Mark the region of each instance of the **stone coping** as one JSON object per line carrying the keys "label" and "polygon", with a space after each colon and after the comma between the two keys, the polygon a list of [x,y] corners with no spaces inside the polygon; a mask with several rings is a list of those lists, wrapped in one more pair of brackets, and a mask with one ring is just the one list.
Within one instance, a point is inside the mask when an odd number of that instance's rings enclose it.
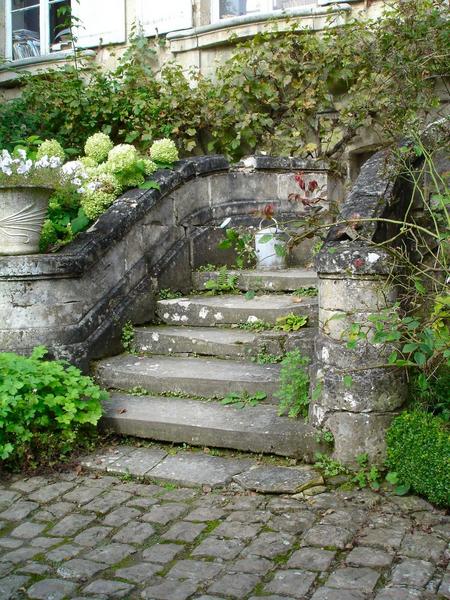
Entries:
{"label": "stone coping", "polygon": [[232,27],[282,19],[310,16],[327,15],[331,12],[344,11],[351,11],[350,3],[358,2],[360,0],[319,0],[317,5],[312,4],[307,6],[284,9],[273,10],[268,12],[261,12],[253,14],[247,14],[221,19],[220,21],[209,24],[169,33],[166,38],[171,41],[189,37],[194,37],[206,33],[211,33]]}
{"label": "stone coping", "polygon": [[75,240],[54,254],[48,254],[13,256],[0,256],[0,280],[66,278],[81,277],[110,247],[124,236],[138,220],[142,218],[162,197],[166,196],[190,179],[220,172],[249,170],[254,171],[289,171],[294,170],[327,171],[326,162],[289,157],[251,156],[232,166],[223,155],[209,155],[191,159],[180,160],[176,163],[174,170],[159,170],[153,177],[160,186],[160,190],[149,190],[133,189],[126,192],[85,232],[81,233]]}

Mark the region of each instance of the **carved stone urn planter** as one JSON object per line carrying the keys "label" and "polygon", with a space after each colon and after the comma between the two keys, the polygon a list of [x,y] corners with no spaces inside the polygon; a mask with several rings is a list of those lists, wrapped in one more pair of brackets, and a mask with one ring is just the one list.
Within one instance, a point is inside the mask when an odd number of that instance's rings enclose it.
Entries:
{"label": "carved stone urn planter", "polygon": [[48,203],[53,190],[48,188],[38,187],[14,186],[16,187],[0,187],[0,255],[13,255],[34,254],[39,252],[39,241],[42,228],[48,208]]}

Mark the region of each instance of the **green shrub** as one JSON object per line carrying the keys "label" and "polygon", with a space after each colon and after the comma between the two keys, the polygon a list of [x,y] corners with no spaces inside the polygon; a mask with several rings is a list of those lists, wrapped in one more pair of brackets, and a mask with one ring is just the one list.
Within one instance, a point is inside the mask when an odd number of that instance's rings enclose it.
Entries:
{"label": "green shrub", "polygon": [[45,462],[60,459],[87,438],[102,415],[101,401],[107,398],[107,394],[94,384],[91,378],[82,375],[79,369],[62,361],[46,361],[42,359],[48,351],[43,347],[36,347],[29,358],[10,353],[0,353],[0,465],[9,467],[20,466],[35,466],[37,462]]}
{"label": "green shrub", "polygon": [[409,484],[414,491],[423,495],[437,505],[450,506],[450,434],[448,426],[441,418],[422,411],[413,412],[405,412],[395,419],[387,433],[387,464],[390,470],[398,474],[399,481],[405,484]]}
{"label": "green shrub", "polygon": [[56,138],[66,150],[73,149],[75,155],[81,152],[87,136],[100,131],[111,136],[114,143],[132,143],[145,152],[156,138],[173,137],[183,155],[218,151],[236,159],[256,151],[290,155],[323,155],[339,160],[347,145],[364,126],[396,139],[427,111],[439,104],[435,82],[448,74],[448,8],[446,0],[396,0],[386,4],[382,18],[347,20],[345,26],[326,28],[320,36],[292,24],[290,30],[261,32],[236,47],[231,58],[210,77],[204,77],[194,70],[187,75],[181,65],[166,63],[159,71],[155,42],[132,32],[129,45],[114,69],[106,71],[93,60],[81,57],[61,69],[21,77],[22,97],[0,104],[0,146],[12,149],[17,140],[32,134],[45,138]]}

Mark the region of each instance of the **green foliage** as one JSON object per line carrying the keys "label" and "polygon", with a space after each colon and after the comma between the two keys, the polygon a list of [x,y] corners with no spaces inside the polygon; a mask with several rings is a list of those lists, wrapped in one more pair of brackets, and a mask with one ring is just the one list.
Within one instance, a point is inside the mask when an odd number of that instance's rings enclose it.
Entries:
{"label": "green foliage", "polygon": [[94,60],[75,55],[72,63],[55,71],[22,77],[23,93],[22,98],[4,102],[0,112],[0,146],[12,148],[18,139],[34,134],[43,138],[55,138],[66,148],[81,152],[87,136],[101,131],[111,136],[114,143],[134,143],[141,151],[149,148],[153,140],[170,136],[175,138],[183,154],[214,152],[224,153],[235,159],[258,150],[275,154],[304,155],[316,154],[339,158],[345,146],[357,133],[360,127],[371,127],[377,132],[396,138],[419,119],[424,119],[424,107],[432,108],[437,104],[436,81],[448,72],[447,5],[444,0],[397,0],[386,5],[383,18],[346,21],[344,26],[329,26],[320,36],[294,25],[287,31],[267,30],[238,46],[230,59],[209,79],[193,70],[186,76],[181,66],[168,63],[158,72],[154,41],[132,34],[130,44],[114,69],[105,72]]}
{"label": "green foliage", "polygon": [[0,459],[6,467],[33,465],[40,462],[58,460],[66,455],[92,431],[102,414],[101,402],[109,397],[89,377],[83,376],[78,369],[62,361],[48,361],[42,360],[46,353],[45,347],[36,347],[29,358],[10,353],[0,353]]}
{"label": "green foliage", "polygon": [[158,297],[161,301],[162,300],[174,299],[183,297],[183,296],[182,292],[176,291],[166,288],[159,290]]}
{"label": "green foliage", "polygon": [[374,490],[380,489],[381,483],[381,473],[377,467],[369,464],[368,454],[364,453],[357,456],[356,460],[360,468],[354,475],[352,481],[357,484],[361,488],[370,487]]}
{"label": "green foliage", "polygon": [[405,484],[410,485],[412,490],[423,495],[432,502],[446,507],[450,506],[450,434],[448,425],[440,418],[428,413],[420,411],[404,412],[393,421],[386,437],[387,445],[387,464],[392,471],[396,473],[397,480]]}
{"label": "green foliage", "polygon": [[254,265],[256,256],[254,246],[254,237],[252,233],[244,229],[229,228],[225,230],[225,237],[218,245],[218,249],[228,249],[233,248],[236,253],[236,266],[240,269],[248,268]]}
{"label": "green foliage", "polygon": [[199,266],[196,270],[198,272],[213,272],[217,271],[220,267],[219,265],[215,265],[210,263],[207,263],[207,264]]}
{"label": "green foliage", "polygon": [[303,287],[296,289],[293,293],[293,295],[300,297],[314,297],[318,295],[318,289],[315,287],[309,286],[311,287]]}
{"label": "green foliage", "polygon": [[347,468],[339,462],[322,453],[317,452],[315,455],[315,466],[322,472],[325,477],[332,477],[343,474],[348,474],[349,472]]}
{"label": "green foliage", "polygon": [[334,444],[334,437],[333,433],[329,430],[323,429],[325,430],[320,430],[316,435],[316,441],[319,443],[323,442],[332,445]]}
{"label": "green foliage", "polygon": [[308,320],[308,317],[303,315],[296,315],[293,313],[277,318],[276,321],[277,325],[275,326],[275,330],[279,330],[289,332],[297,331],[307,324]]}
{"label": "green foliage", "polygon": [[134,347],[133,345],[135,333],[134,327],[131,321],[127,321],[124,325],[122,329],[121,341],[123,348],[126,352],[134,353]]}
{"label": "green foliage", "polygon": [[208,280],[204,283],[204,287],[208,292],[209,294],[214,295],[226,293],[235,292],[237,288],[238,275],[235,275],[228,273],[226,265],[218,269],[217,275],[212,278]]}
{"label": "green foliage", "polygon": [[221,400],[221,404],[226,405],[231,405],[235,407],[240,409],[257,406],[260,402],[264,401],[267,397],[266,393],[262,391],[258,391],[252,394],[246,391],[241,392],[230,392]]}
{"label": "green foliage", "polygon": [[309,402],[309,376],[307,370],[307,366],[310,361],[308,357],[304,357],[297,349],[286,354],[281,363],[280,380],[280,387],[276,395],[280,400],[278,413],[280,416],[287,413],[289,417],[294,418],[300,416],[307,417]]}
{"label": "green foliage", "polygon": [[258,352],[256,356],[251,359],[258,364],[274,364],[278,363],[282,361],[284,355],[268,353],[265,348]]}
{"label": "green foliage", "polygon": [[257,320],[249,322],[239,324],[239,328],[248,331],[255,332],[255,333],[263,331],[272,329],[273,325],[269,323],[262,320],[257,319]]}

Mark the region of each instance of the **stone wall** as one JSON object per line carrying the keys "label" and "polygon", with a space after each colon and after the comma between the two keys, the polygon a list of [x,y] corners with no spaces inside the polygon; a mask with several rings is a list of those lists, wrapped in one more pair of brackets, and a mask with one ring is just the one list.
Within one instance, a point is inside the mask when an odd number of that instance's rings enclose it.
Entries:
{"label": "stone wall", "polygon": [[[0,349],[28,354],[34,346],[42,344],[48,347],[53,355],[87,367],[89,359],[113,354],[120,350],[120,335],[124,322],[130,320],[136,324],[153,320],[157,290],[167,288],[188,292],[191,288],[191,271],[202,264],[226,262],[227,257],[218,253],[217,244],[224,232],[217,226],[227,217],[232,217],[232,224],[257,224],[257,219],[250,214],[270,202],[276,204],[278,216],[290,218],[299,216],[308,210],[300,204],[292,205],[287,196],[297,190],[293,175],[299,169],[312,174],[328,189],[328,199],[338,199],[340,188],[328,175],[325,164],[286,158],[252,157],[232,168],[222,156],[209,156],[179,162],[174,171],[160,171],[156,175],[161,190],[132,190],[125,193],[98,220],[90,229],[56,254],[0,257]],[[302,261],[312,260],[309,254]],[[326,213],[327,202],[322,206]]]}

